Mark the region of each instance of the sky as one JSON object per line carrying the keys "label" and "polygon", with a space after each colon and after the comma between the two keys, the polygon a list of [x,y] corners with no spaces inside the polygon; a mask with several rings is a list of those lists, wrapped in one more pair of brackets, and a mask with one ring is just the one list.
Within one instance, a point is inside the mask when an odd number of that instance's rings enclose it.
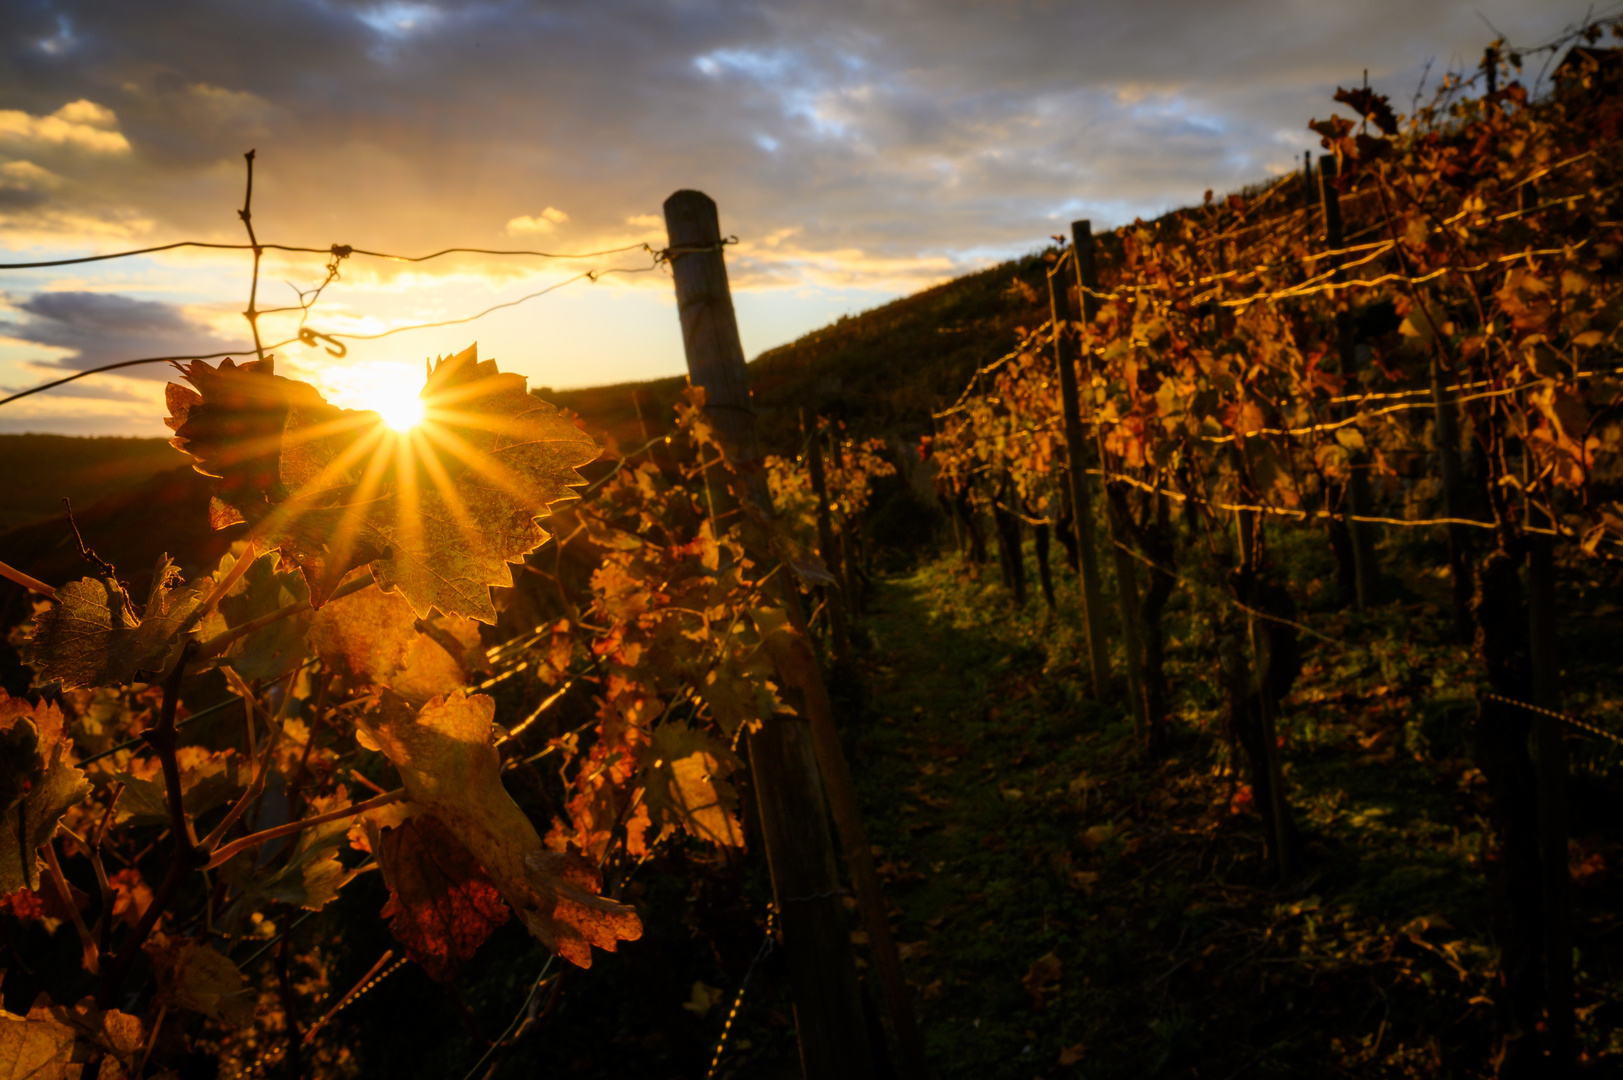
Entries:
{"label": "sky", "polygon": [[[0,5],[0,262],[44,261],[189,240],[243,244],[244,151],[255,150],[252,219],[259,241],[324,249],[334,244],[410,256],[455,246],[577,254],[632,247],[593,258],[455,255],[413,264],[352,255],[318,297],[326,256],[267,252],[261,267],[258,308],[291,308],[260,319],[280,372],[309,380],[338,405],[375,408],[421,387],[424,360],[469,346],[541,387],[600,385],[681,373],[685,366],[670,277],[639,245],[665,246],[661,203],[676,189],[698,188],[717,200],[745,351],[750,357],[839,318],[1039,248],[1079,217],[1110,228],[1293,170],[1318,141],[1306,124],[1334,111],[1333,90],[1368,80],[1402,111],[1446,71],[1472,68],[1497,31],[1515,45],[1539,45],[1584,18],[1591,5],[1570,0],[1203,0],[795,0],[757,5],[703,0],[597,0],[591,3],[353,3],[342,0],[147,3],[6,1]],[[0,271],[0,397],[94,366],[140,357],[229,351],[252,358],[246,308],[253,260],[248,252],[191,249],[80,265]],[[175,372],[159,363],[86,378],[0,407],[0,431],[164,436],[162,386]],[[343,357],[296,332],[368,334],[471,315],[551,289],[474,321],[346,343]]]}

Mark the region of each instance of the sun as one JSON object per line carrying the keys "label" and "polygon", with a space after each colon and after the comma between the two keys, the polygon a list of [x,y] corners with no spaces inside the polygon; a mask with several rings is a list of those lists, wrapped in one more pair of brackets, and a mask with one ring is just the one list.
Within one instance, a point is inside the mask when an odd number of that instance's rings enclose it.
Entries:
{"label": "sun", "polygon": [[424,410],[423,402],[409,386],[381,388],[371,403],[388,427],[397,432],[406,432],[423,420]]}

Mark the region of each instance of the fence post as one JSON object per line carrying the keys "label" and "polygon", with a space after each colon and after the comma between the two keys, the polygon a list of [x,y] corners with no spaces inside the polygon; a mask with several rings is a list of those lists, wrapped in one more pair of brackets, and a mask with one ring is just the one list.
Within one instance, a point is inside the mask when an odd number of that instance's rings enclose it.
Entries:
{"label": "fence post", "polygon": [[[804,706],[799,716],[772,717],[749,737],[749,750],[790,975],[803,1067],[807,1080],[870,1078],[874,1072],[819,784],[820,770],[902,1054],[907,1077],[925,1078],[923,1054],[848,767],[837,735],[825,683],[804,636],[805,621],[794,586],[780,578],[778,590],[797,635],[775,642],[774,660],[786,690],[798,692]],[[683,338],[691,381],[706,391],[705,411],[731,464],[744,480],[746,497],[764,514],[771,513],[744,360],[722,255],[717,205],[700,191],[676,191],[664,204]],[[766,546],[758,536],[753,546],[759,551]]]}
{"label": "fence post", "polygon": [[818,436],[817,417],[803,405],[799,411],[810,482],[817,500],[816,521],[820,557],[835,580],[834,588],[826,589],[834,656],[843,662],[849,658],[849,642],[846,618],[846,587],[838,561],[831,522],[821,441]]}
{"label": "fence post", "polygon": [[[1369,510],[1368,455],[1359,449],[1349,452],[1348,506],[1351,512],[1346,524],[1351,545],[1355,582],[1355,603],[1358,610],[1367,610],[1376,595],[1378,571],[1373,546],[1373,533],[1368,524],[1351,520],[1351,516],[1367,516]],[[1335,155],[1320,156],[1319,167],[1320,194],[1324,217],[1326,246],[1333,250],[1343,247],[1343,227],[1336,182],[1338,167]],[[1350,311],[1336,311],[1335,319],[1341,372],[1350,382],[1356,366],[1356,347]],[[1333,266],[1339,265],[1342,256],[1331,256]]]}
{"label": "fence post", "polygon": [[[1081,422],[1075,354],[1070,345],[1070,337],[1063,332],[1063,323],[1070,318],[1069,304],[1063,284],[1056,287],[1053,273],[1049,273],[1048,282],[1055,355],[1059,378],[1067,459],[1067,476],[1090,668],[1095,697],[1102,702],[1111,700],[1110,672],[1094,536],[1093,512],[1085,468],[1085,438]],[[1089,298],[1084,290],[1080,299],[1085,318],[1090,318]]]}
{"label": "fence post", "polygon": [[[1534,744],[1536,749],[1537,810],[1542,866],[1542,913],[1547,1034],[1545,1040],[1551,1076],[1570,1076],[1576,1059],[1567,800],[1568,761],[1561,721],[1547,714],[1534,716]],[[1555,606],[1554,537],[1533,533],[1527,537],[1529,636],[1533,703],[1551,712],[1559,710],[1559,650]]]}
{"label": "fence post", "polygon": [[[1148,746],[1157,740],[1143,691],[1141,637],[1138,624],[1139,608],[1135,561],[1126,547],[1129,537],[1124,515],[1128,511],[1119,484],[1113,486],[1108,479],[1107,457],[1102,430],[1095,425],[1095,434],[1105,499],[1105,511],[1111,539],[1121,620],[1128,690],[1138,736]],[[1097,311],[1097,276],[1090,220],[1072,222],[1072,235],[1078,290],[1085,321],[1091,323]],[[1084,362],[1084,371],[1092,367]]]}

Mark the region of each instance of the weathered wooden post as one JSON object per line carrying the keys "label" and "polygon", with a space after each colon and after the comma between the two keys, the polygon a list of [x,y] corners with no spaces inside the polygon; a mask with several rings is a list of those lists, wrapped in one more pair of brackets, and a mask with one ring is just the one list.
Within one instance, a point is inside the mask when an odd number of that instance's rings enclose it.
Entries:
{"label": "weathered wooden post", "polygon": [[[1355,603],[1358,610],[1366,610],[1375,598],[1378,586],[1378,570],[1373,543],[1373,531],[1367,523],[1351,520],[1357,516],[1369,516],[1368,454],[1355,448],[1349,454],[1348,506],[1351,512],[1347,517],[1346,528],[1350,539],[1355,581]],[[1342,218],[1337,187],[1338,165],[1334,155],[1321,155],[1319,163],[1319,187],[1325,227],[1325,245],[1332,250],[1340,249],[1344,243]],[[1337,311],[1335,318],[1341,373],[1348,381],[1349,390],[1354,385],[1351,378],[1356,369],[1356,346],[1350,310]],[[1331,267],[1339,266],[1343,256],[1331,255]]]}
{"label": "weathered wooden post", "polygon": [[[1534,745],[1536,749],[1537,810],[1542,866],[1542,907],[1547,1063],[1552,1077],[1571,1075],[1576,1053],[1572,924],[1566,787],[1568,779],[1568,758],[1561,721],[1551,714],[1560,708],[1559,687],[1560,664],[1555,593],[1554,536],[1529,534],[1527,561],[1530,663],[1533,703],[1547,712],[1534,716]],[[1543,516],[1546,528],[1556,523],[1546,515],[1529,515],[1536,520]]]}
{"label": "weathered wooden post", "polygon": [[[1128,691],[1139,738],[1148,745],[1156,738],[1143,692],[1141,636],[1138,627],[1139,605],[1134,558],[1125,547],[1129,539],[1123,515],[1126,511],[1125,500],[1120,497],[1119,486],[1110,484],[1103,434],[1096,424],[1095,434],[1105,499],[1106,516],[1111,538],[1122,630]],[[1085,321],[1091,323],[1097,312],[1097,275],[1090,220],[1074,221],[1071,228],[1079,296]],[[1084,371],[1091,369],[1084,355]]]}
{"label": "weathered wooden post", "polygon": [[[1091,497],[1086,474],[1085,453],[1086,441],[1081,421],[1075,351],[1062,327],[1071,315],[1063,281],[1057,287],[1051,272],[1048,281],[1055,356],[1061,391],[1061,401],[1067,456],[1067,478],[1090,668],[1095,697],[1102,702],[1112,699],[1107,643],[1103,619],[1104,610],[1099,581]],[[1088,295],[1083,290],[1080,300],[1085,320],[1091,319]]]}
{"label": "weathered wooden post", "polygon": [[842,662],[849,659],[849,641],[846,618],[846,587],[837,554],[831,521],[822,449],[816,416],[807,407],[801,406],[800,419],[810,482],[817,500],[816,523],[820,558],[835,580],[834,588],[826,590],[834,657]]}
{"label": "weathered wooden post", "polygon": [[[874,1073],[819,780],[827,791],[908,1077],[925,1077],[923,1054],[848,767],[836,733],[826,686],[804,634],[804,618],[795,589],[780,577],[778,590],[794,632],[771,634],[774,660],[784,689],[801,700],[798,715],[773,717],[748,739],[748,747],[791,983],[803,1067],[807,1080],[870,1078]],[[771,511],[747,381],[747,371],[728,284],[716,204],[704,193],[683,189],[663,204],[690,380],[706,392],[704,410],[748,499],[765,516]],[[759,535],[750,544],[759,554],[767,545]]]}

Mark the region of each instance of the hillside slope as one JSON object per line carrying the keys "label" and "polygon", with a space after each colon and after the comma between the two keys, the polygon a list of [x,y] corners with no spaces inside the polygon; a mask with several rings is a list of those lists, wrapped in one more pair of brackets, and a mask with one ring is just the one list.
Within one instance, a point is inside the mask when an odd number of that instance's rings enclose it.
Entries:
{"label": "hillside slope", "polygon": [[[1044,262],[1035,254],[950,281],[808,333],[796,341],[765,352],[749,363],[751,383],[762,426],[762,438],[768,452],[791,453],[799,444],[799,407],[844,420],[854,435],[895,435],[910,441],[930,431],[930,410],[955,398],[978,366],[1007,352],[1016,342],[1019,329],[1036,327],[1048,317]],[[607,431],[625,448],[644,442],[637,403],[652,434],[664,429],[687,381],[681,377],[544,393],[548,400],[581,414],[589,429]]]}

